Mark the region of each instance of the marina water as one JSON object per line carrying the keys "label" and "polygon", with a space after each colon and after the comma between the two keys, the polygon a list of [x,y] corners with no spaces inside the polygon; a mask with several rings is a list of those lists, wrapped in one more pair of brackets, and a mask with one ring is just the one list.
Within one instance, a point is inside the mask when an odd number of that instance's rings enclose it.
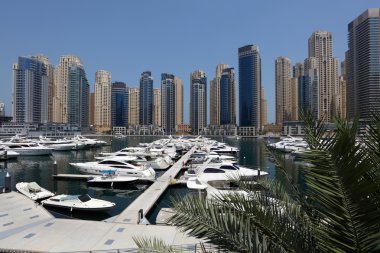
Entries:
{"label": "marina water", "polygon": [[[4,176],[8,171],[12,177],[12,189],[15,190],[15,184],[19,182],[37,182],[40,186],[58,194],[69,194],[78,195],[87,193],[92,197],[114,202],[116,207],[106,212],[95,212],[97,213],[64,211],[57,209],[48,208],[56,217],[67,216],[75,218],[93,220],[104,220],[119,214],[146,189],[150,185],[132,185],[122,189],[118,189],[94,187],[88,186],[86,182],[80,181],[57,181],[52,178],[54,162],[57,161],[58,173],[75,174],[79,173],[75,168],[70,167],[69,162],[80,162],[93,161],[96,156],[101,152],[114,152],[126,147],[130,147],[137,146],[141,143],[148,143],[164,137],[142,136],[132,136],[124,138],[116,138],[108,136],[97,137],[95,138],[106,141],[109,145],[103,147],[77,151],[56,151],[50,156],[20,156],[17,160],[0,163],[0,185],[4,184]],[[279,171],[269,157],[265,145],[266,140],[253,138],[243,138],[239,139],[229,138],[212,138],[219,141],[223,141],[232,146],[238,147],[240,151],[238,159],[239,164],[247,167],[256,169],[259,168],[269,173],[268,177],[281,180],[283,173]],[[190,193],[185,185],[177,185],[169,188],[162,197],[150,214],[148,218],[153,224],[159,211],[162,207],[170,207],[170,198],[177,196],[183,196]],[[298,177],[297,170],[290,161],[287,170],[295,181]]]}

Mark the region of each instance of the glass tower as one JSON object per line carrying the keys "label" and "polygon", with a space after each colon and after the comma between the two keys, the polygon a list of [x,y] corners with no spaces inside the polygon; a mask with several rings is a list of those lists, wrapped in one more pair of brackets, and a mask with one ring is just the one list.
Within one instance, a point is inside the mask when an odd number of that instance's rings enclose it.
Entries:
{"label": "glass tower", "polygon": [[67,123],[69,124],[78,126],[84,129],[89,127],[89,84],[87,79],[86,74],[81,64],[73,63],[69,65],[68,80],[67,111],[68,116]]}
{"label": "glass tower", "polygon": [[33,56],[29,58],[25,57],[18,57],[18,63],[13,65],[13,120],[16,122],[39,123],[46,123],[48,120],[48,83],[47,66],[35,57]]}
{"label": "glass tower", "polygon": [[140,106],[139,111],[140,109],[139,118],[139,124],[142,125],[152,125],[153,123],[153,79],[150,71],[146,71],[141,74],[140,81],[140,98],[139,102]]}
{"label": "glass tower", "polygon": [[361,119],[369,119],[372,110],[379,111],[380,87],[380,8],[374,8],[365,11],[348,25],[348,47],[347,58],[348,62],[347,77],[347,115],[350,120],[358,115]]}
{"label": "glass tower", "polygon": [[234,68],[228,68],[223,70],[220,80],[220,100],[219,98],[220,104],[220,125],[236,125],[236,117],[235,86],[235,75]]}
{"label": "glass tower", "polygon": [[190,123],[192,130],[193,134],[199,134],[199,131],[203,129],[207,124],[207,78],[205,72],[201,70],[196,70],[191,74],[190,81]]}
{"label": "glass tower", "polygon": [[111,112],[112,126],[127,126],[128,124],[128,116],[129,90],[127,86],[124,82],[114,82],[112,85],[111,104],[112,102],[111,108]]}
{"label": "glass tower", "polygon": [[175,76],[171,74],[163,73],[161,76],[161,94],[162,98],[161,102],[161,106],[162,114],[161,112],[163,130],[168,134],[175,134],[175,124],[176,124],[175,120],[176,114],[175,106],[176,98],[175,100],[176,93]]}
{"label": "glass tower", "polygon": [[257,129],[261,129],[261,60],[258,46],[252,45],[248,45],[242,47],[238,49],[239,65],[239,118],[240,126],[252,126]]}

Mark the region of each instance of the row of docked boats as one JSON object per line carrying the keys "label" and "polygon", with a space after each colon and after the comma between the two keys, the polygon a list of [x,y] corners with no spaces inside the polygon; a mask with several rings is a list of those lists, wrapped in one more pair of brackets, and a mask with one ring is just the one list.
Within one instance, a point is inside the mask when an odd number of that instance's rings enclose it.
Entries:
{"label": "row of docked boats", "polygon": [[281,138],[280,141],[276,142],[268,143],[267,146],[269,148],[280,152],[289,153],[295,158],[297,158],[301,157],[304,153],[310,149],[308,143],[302,138],[290,136],[286,136],[288,137]]}
{"label": "row of docked boats", "polygon": [[0,159],[4,160],[9,159],[16,158],[20,155],[34,156],[49,155],[54,151],[78,150],[93,147],[97,147],[106,145],[106,142],[99,140],[84,137],[80,135],[74,137],[70,139],[57,139],[55,140],[40,136],[39,139],[29,139],[22,136],[17,135],[8,139],[2,139],[0,142]]}

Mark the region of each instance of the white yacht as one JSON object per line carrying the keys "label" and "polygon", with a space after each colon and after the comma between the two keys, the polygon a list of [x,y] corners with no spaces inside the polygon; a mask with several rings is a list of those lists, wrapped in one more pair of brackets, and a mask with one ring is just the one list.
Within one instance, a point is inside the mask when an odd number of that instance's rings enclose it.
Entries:
{"label": "white yacht", "polygon": [[140,181],[141,180],[154,181],[155,179],[155,172],[152,167],[142,166],[136,166],[130,163],[134,160],[126,160],[121,158],[117,158],[113,157],[115,158],[105,159],[100,161],[80,163],[70,163],[70,165],[78,169],[81,173],[88,174],[103,175],[102,171],[107,170],[112,170],[119,175],[124,176],[138,177]]}
{"label": "white yacht", "polygon": [[63,195],[58,195],[42,201],[41,204],[44,206],[49,206],[59,208],[68,209],[71,211],[75,210],[84,211],[105,211],[110,209],[114,207],[115,203],[103,200],[92,198],[87,194],[81,195],[67,195],[61,194]]}
{"label": "white yacht", "polygon": [[151,167],[156,170],[164,170],[170,167],[173,163],[173,162],[169,156],[161,157],[152,157],[148,154],[144,153],[117,153],[113,156],[99,157],[95,157],[96,160],[112,159],[114,158],[119,159],[123,159],[127,160],[131,163],[138,166],[143,165],[150,167]]}
{"label": "white yacht", "polygon": [[77,148],[77,144],[72,141],[65,139],[52,140],[52,139],[40,136],[39,139],[38,143],[47,147],[51,148],[55,151],[65,151],[72,150]]}
{"label": "white yacht", "polygon": [[110,170],[102,171],[103,174],[100,176],[95,176],[90,178],[87,182],[88,184],[106,186],[114,187],[115,186],[124,186],[124,185],[136,182],[136,181],[140,179],[138,177],[124,176],[119,175],[114,171]]}
{"label": "white yacht", "polygon": [[1,144],[5,146],[5,150],[17,152],[20,155],[29,155],[33,156],[40,155],[48,155],[52,154],[52,149],[39,144],[34,142],[2,142]]}
{"label": "white yacht", "polygon": [[54,196],[55,194],[41,187],[35,182],[20,182],[16,184],[16,187],[17,191],[18,191],[29,198],[36,201],[48,198]]}

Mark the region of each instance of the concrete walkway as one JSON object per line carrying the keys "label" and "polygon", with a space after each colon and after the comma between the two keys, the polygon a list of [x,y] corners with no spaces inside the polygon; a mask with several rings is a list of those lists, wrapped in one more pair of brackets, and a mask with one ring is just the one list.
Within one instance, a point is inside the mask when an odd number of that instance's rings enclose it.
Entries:
{"label": "concrete walkway", "polygon": [[132,249],[137,247],[133,240],[134,237],[160,238],[168,244],[185,246],[185,248],[191,248],[200,241],[181,232],[175,227],[170,226],[150,225],[138,225],[114,223],[69,219],[61,219],[55,218],[42,207],[24,196],[16,192],[0,194],[0,252],[88,252],[93,251],[102,252],[122,252],[123,250]]}
{"label": "concrete walkway", "polygon": [[119,223],[134,224],[138,224],[139,220],[139,216],[138,213],[141,208],[143,211],[144,218],[146,215],[162,195],[171,183],[171,179],[174,179],[181,169],[183,164],[186,163],[192,153],[195,151],[196,147],[193,147],[184,155],[170,168],[160,177],[134,201],[113,221]]}

